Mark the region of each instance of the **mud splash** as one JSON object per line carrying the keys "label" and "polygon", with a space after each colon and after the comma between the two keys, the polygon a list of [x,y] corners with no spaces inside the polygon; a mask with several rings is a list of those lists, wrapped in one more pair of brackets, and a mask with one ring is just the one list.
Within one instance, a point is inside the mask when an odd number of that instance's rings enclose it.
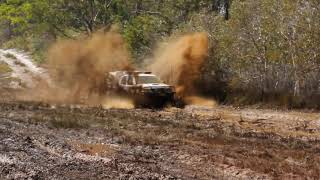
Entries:
{"label": "mud splash", "polygon": [[[121,35],[115,29],[105,33],[98,32],[87,38],[76,40],[63,40],[56,43],[49,49],[47,62],[46,66],[52,82],[49,84],[43,81],[39,81],[37,87],[26,94],[28,99],[52,103],[74,104],[101,105],[105,108],[122,108],[129,109],[134,108],[134,102],[130,99],[117,96],[106,96],[105,81],[105,74],[112,71],[127,70],[132,70],[134,69],[130,62],[130,56],[125,43]],[[143,69],[149,69],[167,83],[176,87],[177,95],[181,98],[188,104],[192,104],[206,106],[214,106],[216,102],[197,96],[199,88],[195,86],[195,82],[199,79],[201,72],[201,68],[204,64],[208,55],[208,37],[206,33],[194,33],[172,39],[167,43],[163,43],[158,49],[155,54],[152,63]],[[33,95],[34,89],[38,93]]]}
{"label": "mud splash", "polygon": [[184,98],[185,103],[189,105],[193,105],[209,107],[215,107],[217,106],[217,102],[215,100],[206,98],[205,97],[197,96],[189,96]]}
{"label": "mud splash", "polygon": [[177,95],[181,97],[188,104],[202,105],[209,106],[213,106],[216,104],[214,100],[208,100],[195,95],[199,94],[198,93],[198,87],[195,86],[195,82],[200,76],[201,72],[201,68],[204,64],[207,58],[208,54],[208,37],[207,33],[201,32],[203,33],[195,33],[183,36],[179,38],[175,38],[170,40],[166,43],[162,43],[156,52],[155,57],[153,63],[149,67],[149,69],[167,83],[176,86]]}
{"label": "mud splash", "polygon": [[131,109],[135,108],[135,106],[133,100],[131,99],[119,96],[108,96],[104,98],[101,104],[104,109],[111,109],[115,108],[124,109]]}
{"label": "mud splash", "polygon": [[103,97],[105,76],[106,73],[112,71],[129,69],[131,65],[129,62],[129,54],[121,35],[115,31],[111,31],[106,33],[99,32],[86,39],[78,40],[66,40],[60,41],[55,44],[49,49],[48,54],[47,65],[48,71],[53,82],[53,87],[49,87],[43,83],[39,83],[38,88],[40,90],[37,98],[42,101],[70,103],[80,103],[100,105],[105,98]]}

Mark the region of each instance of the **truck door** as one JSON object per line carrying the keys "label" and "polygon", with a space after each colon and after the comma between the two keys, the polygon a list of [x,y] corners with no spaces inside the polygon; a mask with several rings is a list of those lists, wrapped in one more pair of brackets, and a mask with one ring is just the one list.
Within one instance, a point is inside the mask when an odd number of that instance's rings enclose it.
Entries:
{"label": "truck door", "polygon": [[121,77],[121,78],[119,82],[120,89],[126,90],[126,88],[128,76],[125,76]]}
{"label": "truck door", "polygon": [[125,87],[127,92],[133,94],[134,94],[135,88],[135,83],[136,85],[134,76],[130,75],[129,75],[127,79],[127,83]]}

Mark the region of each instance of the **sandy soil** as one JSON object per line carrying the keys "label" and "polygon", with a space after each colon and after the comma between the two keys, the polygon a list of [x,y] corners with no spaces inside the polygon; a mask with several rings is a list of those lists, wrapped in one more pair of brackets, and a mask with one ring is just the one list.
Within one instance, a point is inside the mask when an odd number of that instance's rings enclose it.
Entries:
{"label": "sandy soil", "polygon": [[[8,79],[9,83],[9,87],[14,88],[25,87],[23,86],[30,87],[34,87],[35,85],[34,80],[36,79],[41,80],[39,79],[44,79],[50,83],[50,80],[48,75],[46,72],[46,70],[36,65],[28,54],[22,51],[20,51],[15,49],[11,49],[3,50],[5,49],[0,49],[0,62],[4,62],[9,65],[9,66],[12,71],[11,73],[5,74],[1,74],[3,77],[0,78],[0,83],[1,87],[8,86],[7,83],[4,83],[5,79]],[[17,81],[13,81],[14,78]]]}
{"label": "sandy soil", "polygon": [[161,110],[141,109],[122,110],[116,109],[106,110],[98,107],[56,106],[39,103],[1,101],[0,109],[0,179],[168,179],[320,179],[320,114],[294,111],[284,111],[249,109],[236,109],[229,107],[220,107],[210,108],[195,106],[189,106],[184,109],[169,108]]}

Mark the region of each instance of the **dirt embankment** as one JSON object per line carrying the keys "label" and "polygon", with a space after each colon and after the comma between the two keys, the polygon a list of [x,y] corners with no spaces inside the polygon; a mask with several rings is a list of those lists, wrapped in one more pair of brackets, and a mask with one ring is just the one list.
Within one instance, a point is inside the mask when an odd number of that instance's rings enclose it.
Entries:
{"label": "dirt embankment", "polygon": [[299,179],[303,178],[320,179],[320,150],[319,143],[320,135],[319,115],[311,113],[287,112],[281,112],[262,110],[237,110],[227,107],[207,108],[195,106],[190,106],[185,109],[166,109],[159,111],[144,109],[120,110],[112,109],[106,110],[99,108],[53,106],[44,104],[14,102],[0,104],[0,178],[17,179],[29,178],[36,179],[130,179],[147,178],[158,179]]}

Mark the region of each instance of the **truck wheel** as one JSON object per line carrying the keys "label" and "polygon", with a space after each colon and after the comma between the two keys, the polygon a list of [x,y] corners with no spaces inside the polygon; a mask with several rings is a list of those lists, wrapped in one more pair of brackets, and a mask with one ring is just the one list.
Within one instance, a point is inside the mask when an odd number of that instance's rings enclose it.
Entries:
{"label": "truck wheel", "polygon": [[182,98],[175,98],[173,104],[174,107],[179,108],[184,108],[186,104],[185,103]]}

